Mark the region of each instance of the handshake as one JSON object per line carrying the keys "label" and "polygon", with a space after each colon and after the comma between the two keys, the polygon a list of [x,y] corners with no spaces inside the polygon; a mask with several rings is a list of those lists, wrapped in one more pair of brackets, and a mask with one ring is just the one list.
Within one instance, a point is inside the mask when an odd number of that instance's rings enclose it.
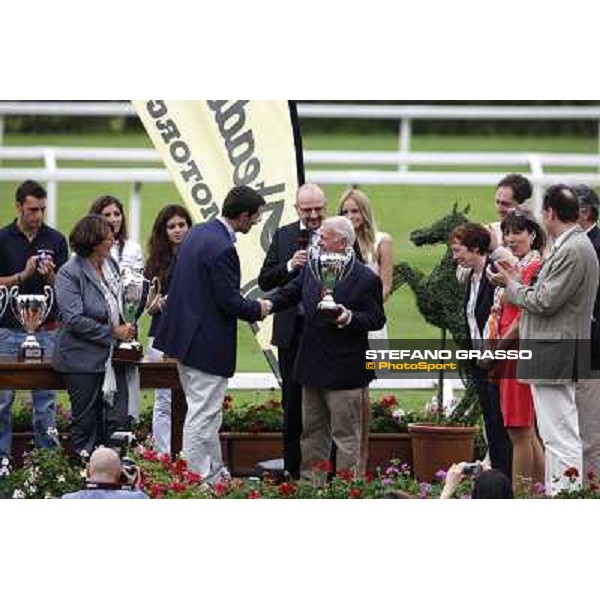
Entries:
{"label": "handshake", "polygon": [[273,307],[273,305],[271,301],[267,299],[258,299],[257,301],[259,302],[261,309],[261,320],[263,320],[272,313]]}

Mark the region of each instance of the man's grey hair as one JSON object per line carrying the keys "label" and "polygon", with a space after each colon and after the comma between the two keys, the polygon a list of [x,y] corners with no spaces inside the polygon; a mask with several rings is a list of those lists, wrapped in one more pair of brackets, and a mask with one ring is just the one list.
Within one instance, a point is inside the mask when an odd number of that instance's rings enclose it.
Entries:
{"label": "man's grey hair", "polygon": [[346,247],[351,247],[354,245],[356,238],[355,232],[351,222],[345,216],[335,216],[324,219],[320,228],[329,228],[336,232],[346,243]]}

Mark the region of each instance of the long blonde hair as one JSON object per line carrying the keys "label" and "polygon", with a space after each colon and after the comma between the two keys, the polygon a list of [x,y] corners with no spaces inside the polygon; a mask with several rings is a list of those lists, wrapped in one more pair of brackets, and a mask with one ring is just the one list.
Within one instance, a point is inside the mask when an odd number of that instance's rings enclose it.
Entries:
{"label": "long blonde hair", "polygon": [[359,187],[354,185],[342,192],[337,209],[337,214],[341,216],[344,204],[349,199],[354,200],[358,207],[363,220],[362,226],[356,231],[356,235],[363,258],[367,262],[377,262],[377,256],[376,240],[377,232],[377,228],[368,196],[358,188]]}

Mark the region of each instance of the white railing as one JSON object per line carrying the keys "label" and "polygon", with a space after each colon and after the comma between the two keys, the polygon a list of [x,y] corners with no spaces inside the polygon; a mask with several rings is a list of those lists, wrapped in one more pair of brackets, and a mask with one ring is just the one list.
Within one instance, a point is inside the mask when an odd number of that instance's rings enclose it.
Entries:
{"label": "white railing", "polygon": [[[297,108],[300,119],[354,119],[371,120],[375,119],[394,120],[398,122],[398,149],[402,152],[409,152],[411,147],[412,123],[416,120],[592,120],[598,122],[598,148],[600,153],[600,106],[514,106],[394,105],[368,105],[304,104],[300,103]],[[0,102],[0,146],[3,144],[4,116],[35,115],[90,116],[135,116],[136,112],[129,102]],[[406,165],[400,165],[401,170],[406,170]]]}
{"label": "white railing", "polygon": [[[0,168],[0,181],[19,181],[29,178],[48,182],[48,223],[56,224],[57,183],[62,182],[110,182],[131,183],[129,214],[131,237],[138,241],[141,222],[141,187],[143,183],[164,183],[172,181],[163,167],[126,166],[105,168],[93,167],[59,167],[60,161],[141,163],[161,164],[158,153],[153,149],[130,148],[24,147],[0,147],[0,161],[40,160],[44,167],[24,167]],[[591,154],[572,154],[491,152],[487,153],[463,152],[366,152],[344,151],[308,151],[304,154],[306,165],[327,166],[341,165],[354,166],[457,166],[468,167],[495,166],[526,167],[522,171],[531,178],[535,191],[534,196],[537,206],[541,201],[542,187],[556,182],[599,184],[600,174],[592,172],[549,173],[543,170],[549,167],[600,168],[600,156]],[[352,184],[494,186],[503,176],[504,172],[373,170],[312,170],[307,173],[307,180],[323,184]]]}

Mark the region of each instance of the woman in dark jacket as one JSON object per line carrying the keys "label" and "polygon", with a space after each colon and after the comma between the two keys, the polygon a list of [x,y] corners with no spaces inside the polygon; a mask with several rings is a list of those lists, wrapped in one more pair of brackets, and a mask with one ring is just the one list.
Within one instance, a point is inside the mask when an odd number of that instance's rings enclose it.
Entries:
{"label": "woman in dark jacket", "polygon": [[[153,347],[154,337],[158,328],[168,289],[168,277],[169,269],[185,236],[193,224],[188,212],[183,206],[172,204],[164,207],[156,217],[148,244],[148,259],[145,270],[145,276],[149,281],[156,277],[160,280],[162,298],[148,310],[152,317],[148,338],[148,358],[158,361],[162,359],[163,353]],[[159,453],[170,454],[171,412],[171,392],[167,389],[156,389],[155,394],[155,400],[153,410],[152,433],[155,448]]]}
{"label": "woman in dark jacket", "polygon": [[61,327],[58,332],[52,362],[54,369],[63,374],[72,407],[72,441],[74,453],[90,456],[95,447],[106,442],[113,432],[128,427],[127,406],[127,386],[125,369],[119,368],[115,371],[112,366],[112,347],[115,342],[131,340],[135,333],[134,325],[121,323],[119,304],[119,273],[117,264],[110,256],[114,238],[111,226],[103,216],[89,214],[76,224],[68,238],[74,255],[58,272],[55,287]]}

